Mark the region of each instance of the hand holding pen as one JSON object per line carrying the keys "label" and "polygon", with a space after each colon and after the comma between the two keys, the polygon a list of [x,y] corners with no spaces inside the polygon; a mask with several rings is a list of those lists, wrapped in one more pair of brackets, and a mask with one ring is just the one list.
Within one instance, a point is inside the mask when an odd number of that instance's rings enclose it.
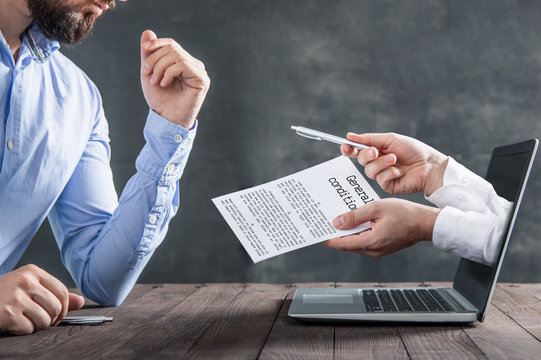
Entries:
{"label": "hand holding pen", "polygon": [[382,189],[391,194],[410,194],[416,192],[421,192],[430,195],[443,185],[443,176],[447,163],[448,157],[431,147],[413,138],[393,133],[372,133],[360,134],[348,133],[346,139],[302,127],[292,127],[299,135],[318,140],[325,140],[340,144],[342,154],[349,157],[356,158],[365,169],[365,174],[370,178],[376,180]]}
{"label": "hand holding pen", "polygon": [[448,157],[431,147],[413,138],[393,133],[370,133],[357,135],[349,132],[346,137],[353,142],[362,142],[370,147],[362,150],[355,149],[348,145],[342,145],[341,150],[343,155],[356,158],[361,165],[365,167],[365,172],[368,177],[377,181],[383,190],[391,194],[409,194],[421,191],[427,195],[431,194],[443,185],[443,175],[448,161]]}

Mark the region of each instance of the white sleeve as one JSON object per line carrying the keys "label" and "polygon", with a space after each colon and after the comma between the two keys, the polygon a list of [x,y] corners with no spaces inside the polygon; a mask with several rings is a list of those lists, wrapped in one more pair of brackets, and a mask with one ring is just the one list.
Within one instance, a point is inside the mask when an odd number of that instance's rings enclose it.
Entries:
{"label": "white sleeve", "polygon": [[485,213],[490,212],[498,216],[507,216],[508,210],[510,206],[510,202],[505,199],[498,196],[490,183],[458,163],[450,156],[448,164],[445,170],[443,181],[443,186],[425,198],[440,208],[448,206],[467,211],[473,211]]}
{"label": "white sleeve", "polygon": [[464,211],[446,205],[441,211],[436,220],[433,231],[433,246],[439,249],[480,263],[489,264],[493,264],[497,261],[503,240],[503,235],[507,222],[507,217],[499,217],[491,213],[483,213],[472,211]]}
{"label": "white sleeve", "polygon": [[443,209],[438,216],[433,231],[433,243],[436,248],[485,264],[494,264],[497,260],[503,239],[502,235],[506,227],[512,203],[498,196],[490,183],[467,169],[450,157],[444,175],[443,186],[426,198],[431,202]]}

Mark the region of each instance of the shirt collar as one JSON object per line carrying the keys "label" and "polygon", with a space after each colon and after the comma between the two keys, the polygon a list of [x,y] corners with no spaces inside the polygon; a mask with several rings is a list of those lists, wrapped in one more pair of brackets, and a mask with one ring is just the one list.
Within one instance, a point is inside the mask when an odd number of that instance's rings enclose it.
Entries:
{"label": "shirt collar", "polygon": [[23,38],[27,43],[29,47],[31,53],[33,57],[37,62],[42,63],[48,60],[53,53],[61,47],[58,41],[48,39],[43,33],[36,23],[34,21],[25,31],[23,34]]}

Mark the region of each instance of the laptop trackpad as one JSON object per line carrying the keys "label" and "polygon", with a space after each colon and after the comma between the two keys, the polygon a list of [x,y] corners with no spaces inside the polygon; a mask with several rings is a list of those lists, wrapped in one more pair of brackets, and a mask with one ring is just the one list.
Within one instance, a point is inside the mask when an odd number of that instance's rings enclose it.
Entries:
{"label": "laptop trackpad", "polygon": [[344,295],[338,294],[303,294],[303,303],[310,304],[352,304],[354,303],[352,295],[342,294]]}

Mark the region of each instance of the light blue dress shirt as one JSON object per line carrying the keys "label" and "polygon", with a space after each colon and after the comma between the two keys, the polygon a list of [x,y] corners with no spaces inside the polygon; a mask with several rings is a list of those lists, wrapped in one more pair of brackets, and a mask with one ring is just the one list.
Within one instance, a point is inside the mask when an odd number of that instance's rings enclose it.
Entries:
{"label": "light blue dress shirt", "polygon": [[178,183],[184,169],[197,129],[188,130],[168,121],[150,110],[144,132],[146,143],[136,161],[137,172],[128,182],[119,200],[114,189],[112,173],[109,165],[110,153],[107,122],[103,111],[101,97],[96,87],[82,71],[58,51],[58,43],[45,38],[35,23],[22,36],[23,43],[15,64],[6,42],[0,34],[0,274],[11,272],[47,215],[60,250],[62,261],[85,296],[103,305],[116,305],[121,303],[130,291],[155,249],[164,238],[170,220],[179,206]]}

